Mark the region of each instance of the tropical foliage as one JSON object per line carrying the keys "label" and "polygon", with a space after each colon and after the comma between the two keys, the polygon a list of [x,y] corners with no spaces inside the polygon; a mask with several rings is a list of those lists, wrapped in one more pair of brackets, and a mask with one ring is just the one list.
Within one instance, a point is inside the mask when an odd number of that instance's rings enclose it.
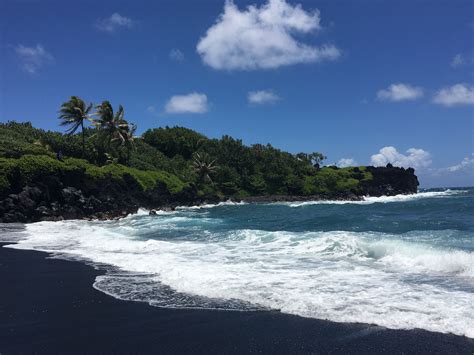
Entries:
{"label": "tropical foliage", "polygon": [[92,109],[93,105],[91,104],[87,105],[84,101],[76,96],[72,96],[69,101],[65,102],[61,107],[59,117],[61,121],[60,125],[65,126],[70,126],[67,131],[68,134],[71,135],[75,133],[81,127],[82,139],[82,150],[83,156],[85,151],[85,140],[84,123],[90,119],[90,113]]}
{"label": "tropical foliage", "polygon": [[[156,180],[166,178],[174,181],[176,186],[187,185],[195,187],[201,195],[228,196],[242,197],[252,195],[286,194],[303,195],[337,192],[358,192],[362,183],[373,177],[361,167],[339,169],[335,167],[320,167],[326,157],[319,152],[291,154],[268,145],[257,144],[246,147],[241,140],[224,135],[221,139],[209,138],[185,127],[165,127],[146,130],[141,136],[137,136],[137,127],[126,120],[123,106],[119,106],[115,112],[110,102],[105,101],[95,107],[95,113],[92,105],[86,105],[83,100],[73,97],[61,106],[59,118],[68,128],[65,134],[33,128],[30,123],[7,122],[0,125],[0,164],[10,166],[33,159],[32,169],[40,173],[44,168],[36,159],[47,165],[60,169],[80,166],[91,174],[114,173],[127,171],[145,188],[153,187]],[[65,162],[55,161],[58,152],[62,153]],[[31,174],[26,172],[21,174],[26,180]],[[32,156],[44,156],[40,160]]]}

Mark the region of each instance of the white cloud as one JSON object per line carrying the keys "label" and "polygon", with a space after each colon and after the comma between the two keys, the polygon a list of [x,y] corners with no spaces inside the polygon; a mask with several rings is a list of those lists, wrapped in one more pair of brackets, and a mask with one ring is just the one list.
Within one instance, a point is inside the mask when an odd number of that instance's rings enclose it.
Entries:
{"label": "white cloud", "polygon": [[165,107],[165,111],[172,114],[183,113],[204,113],[208,111],[208,104],[207,95],[194,92],[186,95],[176,95],[171,97],[167,103]]}
{"label": "white cloud", "polygon": [[255,91],[249,92],[247,98],[249,103],[257,105],[258,104],[262,104],[273,103],[279,100],[281,98],[280,97],[271,91],[266,90],[263,90],[259,91]]}
{"label": "white cloud", "polygon": [[461,66],[465,64],[466,62],[464,58],[461,54],[456,54],[453,58],[451,62],[451,66],[454,68],[460,67]]}
{"label": "white cloud", "polygon": [[292,6],[284,0],[270,0],[265,4],[261,6],[252,5],[241,11],[231,0],[227,0],[224,7],[224,11],[197,44],[197,51],[200,55],[204,63],[215,69],[236,70],[270,69],[292,64],[314,62],[337,59],[341,54],[340,50],[333,45],[326,44],[320,47],[315,47],[298,41],[292,36],[296,33],[306,34],[321,29],[320,22],[320,14],[318,10],[306,11],[299,5]]}
{"label": "white cloud", "polygon": [[474,87],[466,84],[457,84],[450,87],[444,88],[438,91],[433,98],[433,102],[439,104],[450,107],[450,106],[463,105],[474,105]]}
{"label": "white cloud", "polygon": [[34,74],[45,65],[54,62],[54,57],[48,52],[44,48],[41,44],[37,44],[36,47],[27,47],[19,43],[14,49],[16,54],[20,61],[21,68],[30,74]]}
{"label": "white cloud", "polygon": [[406,155],[398,152],[394,146],[388,146],[381,149],[378,154],[371,155],[371,163],[375,166],[384,166],[390,163],[395,166],[404,167],[406,168],[411,167],[416,169],[420,169],[429,167],[432,162],[431,158],[431,154],[423,149],[411,148],[406,151]]}
{"label": "white cloud", "polygon": [[459,164],[443,169],[449,172],[458,172],[465,171],[474,172],[474,153],[472,153],[471,157],[465,157]]}
{"label": "white cloud", "polygon": [[134,21],[128,18],[117,13],[113,13],[110,17],[101,19],[97,19],[95,23],[95,27],[100,30],[105,32],[112,33],[116,32],[118,29],[123,28],[129,29],[133,27]]}
{"label": "white cloud", "polygon": [[420,87],[415,87],[408,84],[396,83],[398,84],[391,84],[388,88],[378,91],[377,96],[378,100],[397,102],[401,101],[414,100],[423,97],[423,89]]}
{"label": "white cloud", "polygon": [[344,167],[357,166],[358,164],[354,159],[350,158],[341,158],[336,165],[339,167],[344,168]]}
{"label": "white cloud", "polygon": [[156,113],[156,109],[155,106],[148,106],[146,110],[146,112],[150,114],[154,114]]}
{"label": "white cloud", "polygon": [[177,49],[172,49],[169,54],[170,59],[174,60],[175,61],[180,62],[184,60],[184,54],[181,50]]}

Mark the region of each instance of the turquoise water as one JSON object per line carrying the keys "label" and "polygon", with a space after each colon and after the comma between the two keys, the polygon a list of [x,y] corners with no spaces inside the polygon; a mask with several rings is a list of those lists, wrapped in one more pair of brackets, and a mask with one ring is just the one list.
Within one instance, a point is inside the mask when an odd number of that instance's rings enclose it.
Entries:
{"label": "turquoise water", "polygon": [[152,306],[186,308],[208,308],[234,310],[276,309],[286,313],[341,322],[365,322],[398,329],[419,328],[474,337],[474,188],[473,189],[427,191],[411,196],[368,198],[364,201],[344,203],[338,201],[261,204],[245,204],[225,203],[215,206],[188,207],[150,217],[145,211],[118,221],[94,222],[82,221],[44,222],[27,225],[26,233],[14,248],[44,250],[63,258],[84,260],[108,271],[97,278],[94,287],[117,298],[147,302]]}

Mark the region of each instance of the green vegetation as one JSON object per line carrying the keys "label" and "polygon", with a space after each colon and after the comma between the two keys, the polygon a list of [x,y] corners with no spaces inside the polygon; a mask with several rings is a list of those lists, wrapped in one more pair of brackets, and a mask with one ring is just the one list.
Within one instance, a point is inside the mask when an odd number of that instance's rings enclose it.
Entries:
{"label": "green vegetation", "polygon": [[335,192],[351,192],[358,193],[362,182],[372,180],[372,173],[365,171],[365,167],[352,167],[336,169],[330,167],[321,169],[316,175],[307,177],[305,187],[307,194],[315,194]]}
{"label": "green vegetation", "polygon": [[258,195],[309,195],[325,193],[359,193],[362,182],[372,180],[372,175],[364,167],[342,168],[320,166],[325,158],[321,153],[305,153],[291,154],[267,145],[258,144],[247,146],[240,140],[224,135],[221,139],[210,139],[199,133],[183,127],[170,127],[151,129],[136,137],[136,126],[127,122],[124,117],[124,109],[120,105],[116,113],[107,100],[96,106],[96,113],[91,113],[93,105],[87,105],[79,98],[73,97],[62,105],[60,111],[61,123],[70,126],[66,134],[33,128],[30,123],[9,122],[0,124],[0,191],[9,191],[13,185],[26,185],[45,175],[82,171],[88,178],[100,180],[108,179],[125,182],[126,177],[131,177],[145,190],[166,186],[167,190],[172,194],[178,193],[187,187],[194,189],[197,196],[206,197],[242,197]]}
{"label": "green vegetation", "polygon": [[138,183],[143,191],[155,188],[159,183],[164,185],[172,195],[181,192],[187,185],[175,176],[163,171],[146,171],[128,167],[118,164],[109,164],[101,167],[93,165],[84,160],[75,158],[66,158],[63,162],[46,155],[25,155],[18,159],[14,159],[0,158],[0,191],[5,191],[11,189],[12,185],[25,186],[34,182],[39,181],[45,176],[52,175],[74,173],[81,175],[92,180],[106,180],[118,182],[122,185],[125,184],[125,176],[130,176]]}
{"label": "green vegetation", "polygon": [[66,132],[70,135],[74,134],[80,126],[81,130],[82,146],[82,152],[84,156],[85,150],[85,141],[84,122],[90,119],[90,113],[92,109],[93,105],[91,103],[87,106],[83,100],[75,96],[72,96],[69,101],[66,102],[61,106],[60,113],[61,126],[71,126]]}

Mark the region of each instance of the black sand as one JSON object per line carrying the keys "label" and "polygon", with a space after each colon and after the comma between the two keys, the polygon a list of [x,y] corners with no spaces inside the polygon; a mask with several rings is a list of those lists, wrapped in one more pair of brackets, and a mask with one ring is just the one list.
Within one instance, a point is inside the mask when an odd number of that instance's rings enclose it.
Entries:
{"label": "black sand", "polygon": [[342,324],[287,315],[276,312],[238,312],[158,309],[143,303],[119,301],[96,290],[92,286],[94,279],[101,272],[81,263],[48,259],[47,254],[31,251],[22,251],[0,247],[0,354],[33,353],[62,354],[119,353],[216,353],[220,354],[239,353],[348,353],[425,354],[429,353],[450,354],[474,354],[474,340],[467,338],[418,330],[406,331],[389,330],[379,327],[362,324]]}

